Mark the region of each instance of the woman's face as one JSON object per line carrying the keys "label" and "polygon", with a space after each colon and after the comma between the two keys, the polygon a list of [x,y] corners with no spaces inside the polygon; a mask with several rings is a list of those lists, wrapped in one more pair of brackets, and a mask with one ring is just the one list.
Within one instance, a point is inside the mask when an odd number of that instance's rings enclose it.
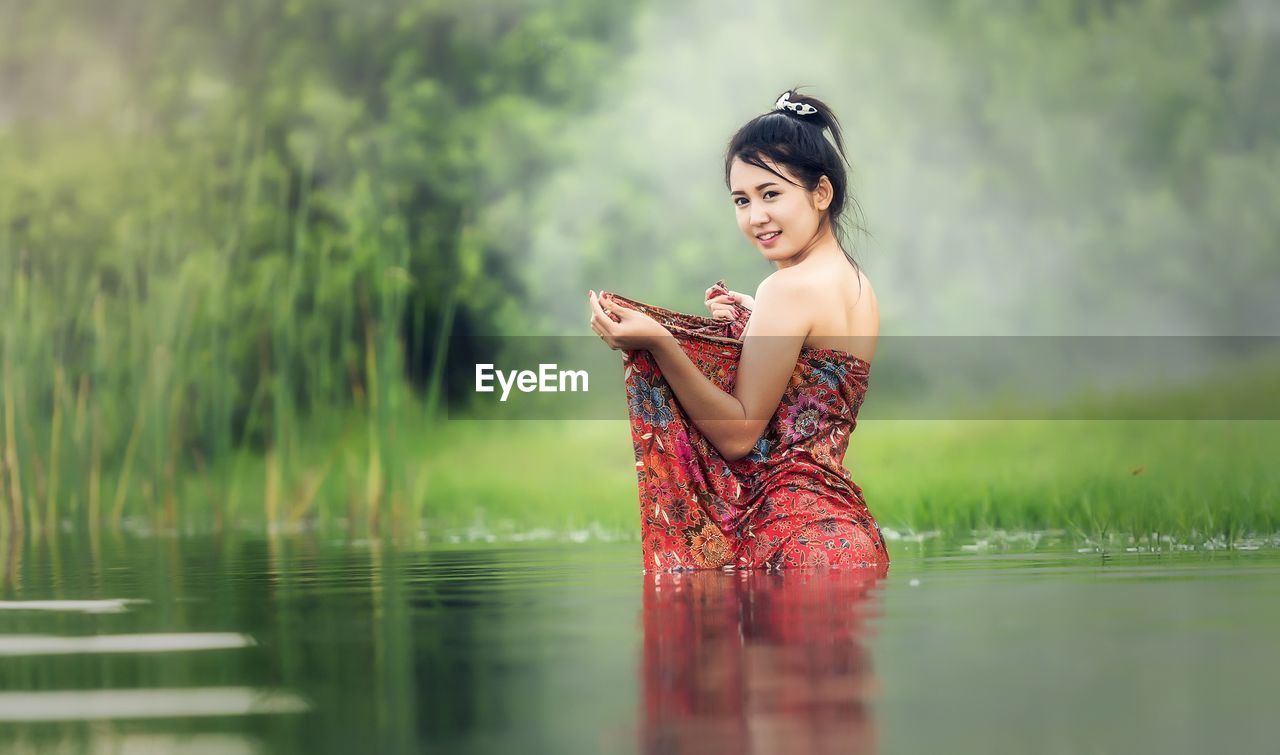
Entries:
{"label": "woman's face", "polygon": [[770,163],[786,180],[767,170],[735,158],[730,169],[730,191],[740,229],[767,260],[776,261],[788,259],[807,247],[817,237],[823,213],[830,204],[832,194],[829,181],[823,176],[814,192],[807,191],[788,170]]}

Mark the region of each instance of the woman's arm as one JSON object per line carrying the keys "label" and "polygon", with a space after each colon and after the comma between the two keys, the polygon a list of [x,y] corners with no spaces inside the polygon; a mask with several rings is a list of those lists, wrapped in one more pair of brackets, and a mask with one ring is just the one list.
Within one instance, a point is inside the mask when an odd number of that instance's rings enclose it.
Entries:
{"label": "woman's arm", "polygon": [[744,343],[733,394],[723,391],[703,374],[673,338],[665,338],[650,349],[679,402],[699,430],[726,459],[735,460],[749,454],[775,412],[795,367],[803,342],[811,327],[812,319],[803,288],[781,269],[762,282],[756,293],[755,304],[748,326],[750,338],[744,333]]}

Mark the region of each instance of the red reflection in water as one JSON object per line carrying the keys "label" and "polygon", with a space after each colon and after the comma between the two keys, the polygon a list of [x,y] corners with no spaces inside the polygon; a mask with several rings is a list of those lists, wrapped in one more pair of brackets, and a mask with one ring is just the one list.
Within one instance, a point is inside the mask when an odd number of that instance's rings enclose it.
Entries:
{"label": "red reflection in water", "polygon": [[885,565],[868,569],[766,572],[759,570],[645,574],[643,601],[644,650],[642,662],[643,706],[639,736],[641,751],[669,753],[748,752],[825,753],[868,753],[876,751],[875,727],[869,701],[875,687],[869,652],[863,643],[876,602],[874,587],[887,570]]}

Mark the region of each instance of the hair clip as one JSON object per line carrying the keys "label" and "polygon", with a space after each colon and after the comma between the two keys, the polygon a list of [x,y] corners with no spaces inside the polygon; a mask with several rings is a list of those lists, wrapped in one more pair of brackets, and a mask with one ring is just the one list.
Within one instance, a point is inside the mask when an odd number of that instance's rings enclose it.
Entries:
{"label": "hair clip", "polygon": [[801,116],[814,114],[818,112],[817,108],[806,103],[794,103],[789,101],[790,91],[783,93],[775,103],[774,110],[789,110]]}

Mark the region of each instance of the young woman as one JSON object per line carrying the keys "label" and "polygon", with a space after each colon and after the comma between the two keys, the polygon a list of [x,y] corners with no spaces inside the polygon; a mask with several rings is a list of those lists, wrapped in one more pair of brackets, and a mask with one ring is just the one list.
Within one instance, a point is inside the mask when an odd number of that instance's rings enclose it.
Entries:
{"label": "young woman", "polygon": [[878,332],[878,307],[869,281],[841,245],[841,221],[850,204],[842,138],[836,117],[822,101],[787,90],[771,111],[748,122],[732,137],[725,156],[725,179],[740,229],[758,251],[777,266],[751,297],[728,290],[722,280],[706,291],[711,318],[680,313],[613,294],[589,293],[592,328],[611,348],[623,350],[642,511],[645,569],[835,567],[888,566],[888,556],[881,534],[843,460],[867,386]]}

